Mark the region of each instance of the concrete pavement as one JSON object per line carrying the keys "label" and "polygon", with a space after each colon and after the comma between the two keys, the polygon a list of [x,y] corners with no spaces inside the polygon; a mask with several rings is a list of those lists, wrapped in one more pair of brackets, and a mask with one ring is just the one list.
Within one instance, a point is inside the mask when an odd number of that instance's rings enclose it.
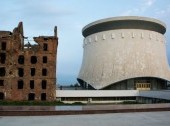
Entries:
{"label": "concrete pavement", "polygon": [[113,125],[122,126],[169,126],[170,124],[170,112],[168,111],[164,112],[151,112],[131,113],[119,113],[107,114],[103,114],[75,115],[70,115],[50,116],[7,116],[5,117],[1,116],[0,119],[0,126],[78,126],[115,126]]}

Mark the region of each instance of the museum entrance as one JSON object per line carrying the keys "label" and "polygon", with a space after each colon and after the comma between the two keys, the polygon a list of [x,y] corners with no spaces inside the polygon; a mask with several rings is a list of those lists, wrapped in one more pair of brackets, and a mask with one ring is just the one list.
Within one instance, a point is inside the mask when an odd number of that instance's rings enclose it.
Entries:
{"label": "museum entrance", "polygon": [[151,84],[149,83],[136,83],[136,90],[150,90],[151,88]]}
{"label": "museum entrance", "polygon": [[142,77],[143,78],[136,78],[135,80],[135,84],[136,90],[151,90],[151,78],[147,78],[146,76],[146,78]]}

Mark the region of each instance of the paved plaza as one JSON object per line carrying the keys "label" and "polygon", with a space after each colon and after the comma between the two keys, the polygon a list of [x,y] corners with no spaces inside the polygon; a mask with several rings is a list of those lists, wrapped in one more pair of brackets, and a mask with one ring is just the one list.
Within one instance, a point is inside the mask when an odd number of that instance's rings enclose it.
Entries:
{"label": "paved plaza", "polygon": [[0,116],[0,126],[115,126],[113,125],[118,126],[169,126],[170,124],[170,111],[165,111],[167,112],[155,112],[127,113],[121,113],[103,114],[99,114],[79,115],[69,115],[47,116]]}

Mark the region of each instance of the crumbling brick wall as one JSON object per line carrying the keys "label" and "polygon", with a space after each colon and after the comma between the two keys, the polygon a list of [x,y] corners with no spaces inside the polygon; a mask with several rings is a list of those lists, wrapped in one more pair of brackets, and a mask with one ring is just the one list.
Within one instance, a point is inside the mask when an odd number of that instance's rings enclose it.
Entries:
{"label": "crumbling brick wall", "polygon": [[24,39],[22,22],[20,22],[18,27],[14,28],[13,32],[7,31],[0,31],[0,100],[8,100],[19,101],[23,100],[48,101],[54,101],[56,98],[56,92],[55,94],[56,88],[56,55],[58,43],[57,30],[55,26],[55,32],[54,36],[44,36],[34,37],[34,41],[36,42],[36,45],[32,45],[29,43],[24,46]]}

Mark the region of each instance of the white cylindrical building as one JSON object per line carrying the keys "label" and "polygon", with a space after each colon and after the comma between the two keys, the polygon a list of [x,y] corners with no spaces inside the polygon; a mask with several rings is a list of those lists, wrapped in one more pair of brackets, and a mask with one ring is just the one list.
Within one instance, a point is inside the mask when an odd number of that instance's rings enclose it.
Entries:
{"label": "white cylindrical building", "polygon": [[170,79],[170,71],[166,54],[166,41],[164,35],[166,31],[166,27],[164,23],[158,20],[152,18],[131,16],[125,17],[116,17],[99,20],[91,23],[84,27],[82,31],[84,38],[83,47],[84,49],[82,65],[77,79],[82,86],[87,87],[87,86],[94,89],[102,89],[125,90],[133,89],[146,90],[166,89],[166,84]]}

